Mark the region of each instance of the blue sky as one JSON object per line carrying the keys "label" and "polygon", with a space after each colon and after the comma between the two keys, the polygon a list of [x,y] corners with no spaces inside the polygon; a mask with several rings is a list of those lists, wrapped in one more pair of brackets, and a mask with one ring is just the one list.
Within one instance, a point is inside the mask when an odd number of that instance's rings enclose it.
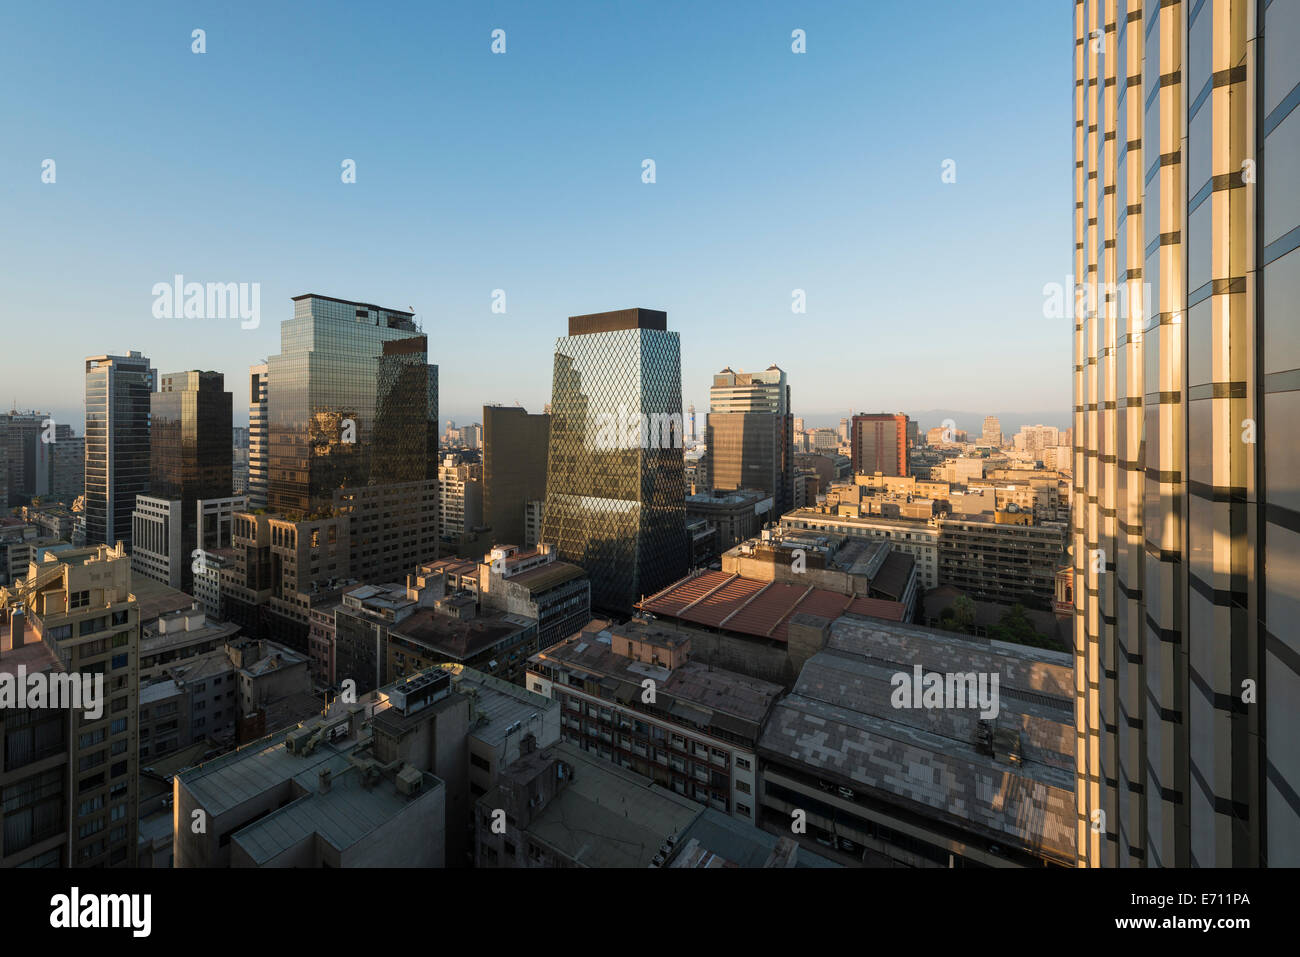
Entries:
{"label": "blue sky", "polygon": [[[1067,2],[647,3],[514,3],[43,3],[0,6],[0,309],[0,404],[49,409],[80,431],[84,356],[142,349],[161,373],[199,367],[225,372],[240,424],[246,422],[247,366],[279,351],[279,322],[291,314],[290,297],[307,291],[416,310],[440,369],[442,418],[475,419],[484,402],[521,403],[536,412],[549,398],[553,346],[569,315],[635,306],[663,309],[682,338],[684,402],[706,410],[710,374],[727,365],[752,371],[776,362],[789,372],[796,412],[817,423],[857,410],[1051,411],[1066,426],[1071,366],[1068,320],[1043,318],[1044,283],[1064,283],[1071,264],[1071,21]],[[261,283],[261,326],[243,331],[236,320],[153,318],[151,288],[180,272],[188,281]],[[506,30],[506,54],[491,53],[491,31]],[[807,53],[791,53],[793,29],[806,30]],[[342,160],[356,160],[356,184],[341,183]],[[806,290],[807,313],[791,313],[793,289]],[[506,290],[506,314],[491,313],[493,289]],[[193,29],[206,31],[206,54],[191,53]],[[40,182],[44,159],[56,160],[57,182]],[[642,159],[655,160],[657,182],[642,183]],[[956,183],[940,181],[944,160],[956,161]]]}

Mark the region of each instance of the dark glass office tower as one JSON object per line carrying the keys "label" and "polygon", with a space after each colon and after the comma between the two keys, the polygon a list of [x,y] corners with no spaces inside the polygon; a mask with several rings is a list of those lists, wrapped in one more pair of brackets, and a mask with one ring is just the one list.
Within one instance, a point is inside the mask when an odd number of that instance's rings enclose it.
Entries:
{"label": "dark glass office tower", "polygon": [[126,356],[101,355],[87,358],[85,364],[86,449],[85,456],[85,507],[87,544],[114,544],[120,540],[130,547],[132,535],[132,518],[136,494],[149,494],[150,470],[150,429],[151,397],[156,385],[156,373],[141,352],[132,351]]}
{"label": "dark glass office tower", "polygon": [[422,335],[417,337],[384,342],[377,366],[377,393],[371,477],[371,484],[388,484],[437,479],[438,423],[437,419],[438,397],[437,367],[427,363],[427,338]]}
{"label": "dark glass office tower", "polygon": [[[182,554],[189,557],[197,544],[196,504],[201,499],[223,498],[232,495],[232,394],[224,389],[224,376],[217,372],[188,371],[162,375],[159,379],[159,391],[152,395],[150,497],[181,502],[181,534]],[[182,583],[187,586],[191,578],[190,564],[187,558],[182,564]]]}
{"label": "dark glass office tower", "polygon": [[[310,294],[294,298],[294,317],[281,324],[281,353],[268,359],[268,502],[270,509],[292,519],[331,510],[334,490],[394,480],[390,476],[416,471],[415,458],[420,457],[417,479],[426,476],[424,459],[437,454],[427,433],[407,434],[402,442],[376,442],[376,416],[383,378],[390,396],[419,394],[419,401],[407,412],[422,421],[437,421],[436,367],[427,365],[426,341],[415,324],[413,313]],[[391,344],[401,340],[419,340],[403,352]],[[394,415],[402,402],[387,406]]]}
{"label": "dark glass office tower", "polygon": [[558,547],[561,557],[584,567],[592,579],[592,607],[626,613],[640,597],[658,590],[686,573],[688,552],[685,518],[679,335],[666,329],[666,312],[632,309],[569,318],[569,335],[556,341],[547,488],[542,538]]}

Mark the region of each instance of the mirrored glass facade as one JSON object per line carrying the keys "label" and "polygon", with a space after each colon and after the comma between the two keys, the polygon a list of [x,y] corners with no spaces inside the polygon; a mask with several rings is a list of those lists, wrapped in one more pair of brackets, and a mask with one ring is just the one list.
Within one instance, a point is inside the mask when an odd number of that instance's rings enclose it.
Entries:
{"label": "mirrored glass facade", "polygon": [[[411,313],[313,295],[295,297],[294,317],[281,324],[281,353],[268,359],[267,415],[268,423],[268,508],[294,519],[331,510],[334,490],[396,480],[391,476],[417,472],[410,480],[426,477],[427,460],[436,458],[437,367],[427,365],[427,347]],[[388,396],[385,406],[387,439],[378,442],[377,415],[381,394]],[[391,345],[386,355],[385,345],[407,340],[404,350]],[[427,422],[424,430],[408,428],[415,421]]]}
{"label": "mirrored glass facade", "polygon": [[583,566],[592,580],[592,607],[617,612],[630,611],[634,602],[685,575],[688,566],[683,459],[679,334],[667,331],[664,313],[637,309],[570,319],[570,335],[557,340],[554,368],[547,488],[542,540],[556,545],[562,558]]}
{"label": "mirrored glass facade", "polygon": [[[151,396],[151,448],[150,497],[181,502],[181,555],[190,556],[197,543],[196,505],[200,499],[223,498],[232,495],[232,394],[224,389],[224,376],[217,372],[186,371],[159,376],[159,390]],[[180,562],[183,589],[192,583],[191,563],[188,559]]]}
{"label": "mirrored glass facade", "polygon": [[86,540],[88,545],[125,543],[129,550],[132,537],[132,518],[136,496],[150,494],[150,433],[151,395],[156,387],[156,375],[148,359],[138,352],[132,351],[126,356],[105,355],[87,358],[85,368],[86,435],[85,440],[85,496]]}

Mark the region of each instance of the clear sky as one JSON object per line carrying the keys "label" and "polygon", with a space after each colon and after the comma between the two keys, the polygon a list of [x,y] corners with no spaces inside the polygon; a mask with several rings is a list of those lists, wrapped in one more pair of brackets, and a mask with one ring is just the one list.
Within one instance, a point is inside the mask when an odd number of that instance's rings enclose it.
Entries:
{"label": "clear sky", "polygon": [[[0,405],[48,409],[81,432],[84,356],[141,349],[161,373],[200,368],[225,372],[240,425],[247,421],[247,366],[279,351],[279,327],[297,294],[312,292],[416,311],[440,370],[442,419],[473,420],[484,402],[520,403],[537,412],[550,397],[553,346],[569,315],[635,306],[663,309],[682,338],[684,402],[706,411],[711,374],[725,366],[754,371],[775,362],[788,371],[796,412],[817,423],[857,410],[930,409],[1048,411],[1068,425],[1071,351],[1068,320],[1044,318],[1044,283],[1064,283],[1071,264],[1071,5],[1062,0],[891,2],[669,2],[109,3],[0,4]],[[261,283],[261,326],[245,331],[235,319],[154,319],[152,287],[180,273],[189,281]],[[793,289],[805,289],[807,313],[791,312]],[[492,54],[492,30],[506,31],[506,53]],[[793,29],[805,30],[807,53],[791,52]],[[192,30],[205,30],[206,53],[192,53]],[[356,183],[341,182],[343,160],[356,161]],[[494,289],[505,290],[506,314],[491,312]],[[655,160],[656,183],[641,182],[645,158]],[[43,160],[54,159],[56,182],[42,183]],[[941,182],[946,159],[956,161],[956,183]]]}

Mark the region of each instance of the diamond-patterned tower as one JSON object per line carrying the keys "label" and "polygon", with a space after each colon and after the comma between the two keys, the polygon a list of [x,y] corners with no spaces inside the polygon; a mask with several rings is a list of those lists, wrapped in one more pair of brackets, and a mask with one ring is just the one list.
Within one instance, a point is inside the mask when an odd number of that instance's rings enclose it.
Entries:
{"label": "diamond-patterned tower", "polygon": [[561,558],[581,565],[591,577],[593,609],[629,612],[634,602],[682,577],[687,571],[687,548],[679,334],[666,328],[666,312],[638,308],[569,318],[569,335],[556,340],[547,489],[542,538],[557,546]]}

